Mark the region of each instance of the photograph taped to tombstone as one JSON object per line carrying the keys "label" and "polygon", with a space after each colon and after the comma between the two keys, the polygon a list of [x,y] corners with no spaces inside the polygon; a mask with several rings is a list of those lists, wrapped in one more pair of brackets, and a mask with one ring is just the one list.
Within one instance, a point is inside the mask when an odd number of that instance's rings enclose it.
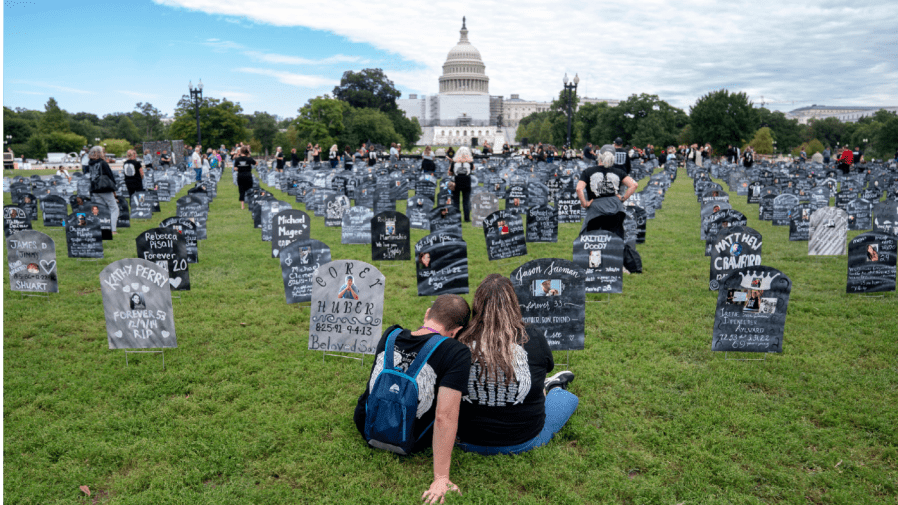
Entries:
{"label": "photograph taped to tombstone", "polygon": [[287,304],[309,302],[312,298],[313,273],[323,264],[331,262],[331,252],[329,247],[324,243],[318,240],[305,238],[291,242],[279,252],[279,256]]}
{"label": "photograph taped to tombstone", "polygon": [[741,268],[761,265],[762,247],[763,243],[761,234],[752,228],[745,226],[734,226],[727,228],[723,228],[712,241],[711,249],[710,276],[709,289],[713,291],[718,289],[720,281],[732,271]]}
{"label": "photograph taped to tombstone", "polygon": [[586,232],[573,241],[573,262],[586,271],[585,288],[587,293],[622,293],[623,261],[624,242],[619,236],[603,230]]}
{"label": "photograph taped to tombstone", "polygon": [[66,219],[66,224],[65,228],[67,249],[69,258],[103,258],[104,252],[103,247],[102,230],[99,221],[94,219],[86,211],[72,213]]}
{"label": "photograph taped to tombstone", "polygon": [[712,340],[712,351],[736,351],[740,352],[781,353],[786,315],[792,284],[791,280],[778,270],[764,266],[756,266],[734,270],[721,281],[718,296]]}
{"label": "photograph taped to tombstone", "polygon": [[372,261],[399,261],[411,259],[410,229],[409,220],[404,214],[394,211],[385,211],[373,216],[371,224]]}
{"label": "photograph taped to tombstone", "polygon": [[469,294],[467,245],[460,235],[444,231],[431,234],[424,237],[415,245],[417,283],[419,296],[437,296],[443,294]]}
{"label": "photograph taped to tombstone", "polygon": [[874,231],[861,234],[850,241],[848,245],[848,263],[846,293],[858,293],[891,292],[896,291],[896,248],[898,237],[888,233]]}
{"label": "photograph taped to tombstone", "polygon": [[160,348],[173,348],[177,346],[168,271],[153,262],[137,258],[127,258],[112,263],[102,270],[99,276],[101,286],[109,349]]}
{"label": "photograph taped to tombstone", "polygon": [[483,222],[483,227],[489,261],[527,255],[527,250],[525,235],[525,230],[521,214],[505,210],[499,210],[486,217]]}
{"label": "photograph taped to tombstone", "polygon": [[313,278],[308,350],[373,354],[382,332],[385,278],[377,268],[365,262],[353,260],[339,260],[321,265],[313,274]]}
{"label": "photograph taped to tombstone", "polygon": [[41,232],[30,230],[24,230],[11,235],[7,240],[7,256],[9,271],[10,287],[12,291],[45,293],[58,293],[57,265],[55,244],[51,237]]}
{"label": "photograph taped to tombstone", "polygon": [[586,271],[572,262],[557,258],[547,258],[528,262],[513,271],[510,277],[516,293],[524,322],[534,327],[545,336],[551,350],[583,350],[585,346],[585,317]]}

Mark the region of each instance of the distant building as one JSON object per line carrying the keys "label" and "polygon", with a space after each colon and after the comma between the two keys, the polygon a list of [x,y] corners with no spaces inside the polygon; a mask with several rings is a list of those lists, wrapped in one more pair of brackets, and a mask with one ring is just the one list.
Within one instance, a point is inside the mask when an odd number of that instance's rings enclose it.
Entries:
{"label": "distant building", "polygon": [[799,108],[786,113],[786,117],[792,119],[797,119],[800,124],[807,124],[812,119],[824,119],[830,117],[835,117],[843,122],[855,122],[859,119],[866,116],[871,116],[880,110],[886,110],[892,112],[898,112],[898,106],[828,106],[815,104],[811,106]]}

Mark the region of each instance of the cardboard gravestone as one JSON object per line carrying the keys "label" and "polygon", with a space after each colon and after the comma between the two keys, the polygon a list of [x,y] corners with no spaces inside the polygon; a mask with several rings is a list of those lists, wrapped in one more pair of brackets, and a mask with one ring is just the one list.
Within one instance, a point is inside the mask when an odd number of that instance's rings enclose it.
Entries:
{"label": "cardboard gravestone", "polygon": [[898,236],[898,209],[882,207],[875,212],[875,217],[873,223],[873,231],[883,231]]}
{"label": "cardboard gravestone", "polygon": [[148,200],[151,208],[152,213],[161,212],[161,208],[160,206],[157,192],[154,190],[145,190],[146,196],[146,200]]}
{"label": "cardboard gravestone", "polygon": [[57,266],[55,244],[51,237],[38,231],[24,230],[14,234],[7,239],[7,256],[9,271],[10,287],[12,291],[45,293],[58,293]]}
{"label": "cardboard gravestone", "polygon": [[871,202],[860,198],[856,198],[848,203],[846,207],[846,211],[848,215],[848,230],[870,230],[872,227],[872,214],[873,206]]}
{"label": "cardboard gravestone", "polygon": [[338,260],[321,265],[313,274],[310,326],[308,349],[313,350],[373,354],[382,332],[385,278],[377,268],[364,262],[353,260]]}
{"label": "cardboard gravestone", "polygon": [[273,228],[275,225],[277,215],[281,212],[291,208],[289,203],[276,200],[268,202],[263,202],[263,225],[261,231],[261,239],[266,242],[271,242],[273,237]]}
{"label": "cardboard gravestone", "polygon": [[148,230],[140,234],[136,239],[137,257],[154,263],[166,270],[171,290],[190,290],[190,281],[188,263],[187,242],[185,237],[173,229],[160,227]]}
{"label": "cardboard gravestone", "polygon": [[645,242],[646,232],[647,215],[645,211],[642,207],[634,205],[625,205],[625,209],[626,217],[624,221],[625,243],[633,245]]}
{"label": "cardboard gravestone", "polygon": [[36,221],[38,218],[37,199],[34,194],[27,194],[23,195],[18,205],[25,210],[29,217],[32,221]]}
{"label": "cardboard gravestone", "polygon": [[700,234],[701,240],[708,240],[708,230],[711,223],[715,220],[723,213],[732,209],[729,203],[723,202],[715,202],[713,203],[704,204],[700,212],[701,219]]}
{"label": "cardboard gravestone", "polygon": [[371,222],[372,261],[386,261],[407,260],[411,259],[410,231],[409,220],[404,214],[393,211],[387,211],[374,215]]}
{"label": "cardboard gravestone", "polygon": [[151,200],[150,200],[146,191],[137,191],[131,195],[131,219],[152,219],[153,208]]}
{"label": "cardboard gravestone", "polygon": [[835,204],[836,207],[843,210],[846,210],[848,203],[853,200],[859,196],[858,192],[847,190],[843,190],[836,193]]}
{"label": "cardboard gravestone", "polygon": [[392,197],[392,189],[390,185],[390,181],[388,177],[383,177],[378,179],[374,197],[374,212],[377,214],[387,211],[396,211],[396,202]]}
{"label": "cardboard gravestone", "polygon": [[574,193],[567,192],[565,193],[559,193],[556,198],[556,206],[559,223],[578,223],[582,222],[582,208],[578,196]]}
{"label": "cardboard gravestone", "polygon": [[66,200],[59,196],[52,195],[46,197],[41,201],[41,205],[43,216],[43,225],[46,227],[62,227],[65,220],[68,214],[68,206]]}
{"label": "cardboard gravestone", "polygon": [[415,246],[418,296],[437,296],[443,294],[463,294],[469,292],[467,246],[461,236],[454,233],[444,231],[430,234],[421,239]]}
{"label": "cardboard gravestone", "polygon": [[112,263],[102,270],[100,277],[109,349],[156,348],[172,348],[177,347],[170,288],[167,271],[155,263],[140,258],[127,258]]}
{"label": "cardboard gravestone", "polygon": [[119,213],[117,221],[117,228],[130,228],[130,210],[128,204],[128,199],[120,195],[116,197],[116,201],[119,209]]}
{"label": "cardboard gravestone", "polygon": [[898,236],[888,233],[873,231],[859,235],[850,241],[848,247],[848,260],[847,293],[859,293],[888,292],[896,290],[896,258],[898,258]]}
{"label": "cardboard gravestone", "polygon": [[486,217],[483,222],[483,227],[489,261],[527,255],[527,250],[523,222],[520,214],[505,210],[499,210]]}
{"label": "cardboard gravestone", "polygon": [[88,220],[95,220],[99,222],[101,227],[103,240],[112,240],[111,211],[105,204],[105,200],[97,200],[92,202],[83,208],[88,214]]}
{"label": "cardboard gravestone", "polygon": [[790,221],[790,228],[789,241],[807,241],[809,238],[811,207],[809,203],[798,204],[793,210]]}
{"label": "cardboard gravestone", "polygon": [[549,199],[549,188],[545,185],[539,182],[532,182],[527,187],[527,207],[535,207],[548,205]]}
{"label": "cardboard gravestone", "polygon": [[[263,212],[266,207],[270,208],[270,203],[276,200],[271,194],[267,194],[258,198],[257,198],[251,206],[251,211],[253,222],[253,228],[262,229],[263,217]],[[185,202],[185,206],[191,202]],[[183,205],[179,204],[179,208]]]}
{"label": "cardboard gravestone", "polygon": [[555,243],[558,239],[558,223],[557,214],[554,207],[546,205],[535,207],[530,207],[527,211],[526,242],[548,242]]}
{"label": "cardboard gravestone", "polygon": [[799,204],[799,200],[796,195],[788,194],[782,194],[773,199],[773,209],[772,224],[775,226],[789,226],[790,223],[792,210]]}
{"label": "cardboard gravestone", "polygon": [[25,209],[16,205],[4,205],[3,221],[4,235],[8,237],[15,233],[25,230],[29,230],[32,229],[31,221]]}
{"label": "cardboard gravestone", "polygon": [[774,201],[779,194],[766,194],[761,197],[759,204],[759,220],[768,221],[772,221],[774,213]]}
{"label": "cardboard gravestone", "polygon": [[452,191],[447,188],[440,190],[437,195],[437,200],[436,202],[437,206],[443,206],[448,205],[453,206],[454,204],[453,195]]}
{"label": "cardboard gravestone", "polygon": [[462,226],[461,215],[458,209],[451,205],[444,205],[431,210],[430,213],[430,231],[433,233],[440,231],[447,231],[462,235]]}
{"label": "cardboard gravestone", "polygon": [[309,217],[306,213],[299,210],[288,209],[277,214],[273,223],[272,254],[272,258],[278,258],[281,251],[294,241],[310,239],[310,221]]}
{"label": "cardboard gravestone", "polygon": [[814,211],[820,208],[829,206],[829,201],[830,197],[828,187],[819,187],[812,188],[809,192],[810,196],[809,201],[811,207]]}
{"label": "cardboard gravestone", "polygon": [[586,271],[585,288],[587,293],[622,293],[623,259],[624,241],[616,235],[603,230],[598,230],[581,234],[573,243],[573,262]]}
{"label": "cardboard gravestone", "polygon": [[186,242],[187,258],[188,263],[198,263],[198,246],[196,230],[196,224],[188,218],[174,217],[161,220],[159,228],[170,228],[184,237]]}
{"label": "cardboard gravestone", "polygon": [[407,199],[406,214],[409,219],[411,228],[421,229],[430,231],[430,213],[433,207],[433,202],[429,199],[425,197],[415,196]]}
{"label": "cardboard gravestone", "polygon": [[194,202],[183,205],[178,205],[177,210],[177,216],[187,218],[194,222],[196,226],[197,240],[203,240],[207,239],[207,233],[208,207],[198,202]]}
{"label": "cardboard gravestone", "polygon": [[102,232],[99,221],[89,218],[87,212],[76,212],[71,214],[67,217],[65,229],[68,252],[68,257],[73,258],[104,258],[103,253]]}
{"label": "cardboard gravestone", "polygon": [[21,202],[24,197],[24,195],[29,194],[32,190],[30,183],[28,184],[17,182],[10,185],[10,193],[11,199],[13,204],[17,205]]}
{"label": "cardboard gravestone", "polygon": [[479,228],[482,227],[484,218],[490,214],[498,210],[498,199],[492,192],[484,192],[476,194],[472,197],[471,210],[471,215],[472,225]]}
{"label": "cardboard gravestone", "polygon": [[423,196],[433,201],[436,191],[437,181],[434,176],[427,174],[423,174],[417,179],[415,187],[415,196]]}
{"label": "cardboard gravestone", "polygon": [[161,178],[156,181],[155,185],[157,196],[160,201],[169,202],[173,196],[171,179],[166,178]]}
{"label": "cardboard gravestone", "polygon": [[328,195],[324,202],[325,216],[324,224],[328,227],[333,227],[342,226],[343,215],[349,210],[350,206],[349,198],[342,194]]}
{"label": "cardboard gravestone", "polygon": [[344,213],[341,240],[342,244],[371,244],[371,220],[374,216],[373,211],[366,207],[355,206],[350,208],[348,212]]}
{"label": "cardboard gravestone", "polygon": [[736,270],[720,281],[712,341],[712,351],[767,352],[782,352],[783,335],[789,297],[792,285],[791,280],[778,270],[760,265]]}
{"label": "cardboard gravestone", "polygon": [[747,226],[747,219],[740,211],[733,209],[727,209],[711,215],[711,220],[703,225],[706,226],[705,237],[706,244],[705,247],[705,256],[710,257],[713,244],[714,241],[721,230],[735,226]]}
{"label": "cardboard gravestone", "polygon": [[841,255],[846,254],[847,226],[847,215],[843,210],[833,207],[827,207],[816,210],[811,216],[809,226],[808,255]]}
{"label": "cardboard gravestone", "polygon": [[505,210],[519,214],[524,214],[528,206],[528,192],[526,184],[514,184],[509,185],[505,196],[506,201],[505,206]]}
{"label": "cardboard gravestone", "polygon": [[312,301],[313,280],[312,276],[316,269],[322,265],[331,262],[331,250],[324,242],[306,237],[291,242],[279,251],[279,255],[287,305],[291,304]]}
{"label": "cardboard gravestone", "polygon": [[721,281],[731,272],[737,269],[761,265],[762,249],[762,237],[760,233],[748,226],[735,226],[721,229],[713,241],[711,248],[710,277],[709,289],[713,291],[719,289]]}
{"label": "cardboard gravestone", "polygon": [[566,260],[555,258],[547,258],[528,262],[511,272],[511,279],[520,307],[524,323],[534,328],[545,337],[551,350],[583,350],[585,346],[585,315],[586,271],[576,264]]}

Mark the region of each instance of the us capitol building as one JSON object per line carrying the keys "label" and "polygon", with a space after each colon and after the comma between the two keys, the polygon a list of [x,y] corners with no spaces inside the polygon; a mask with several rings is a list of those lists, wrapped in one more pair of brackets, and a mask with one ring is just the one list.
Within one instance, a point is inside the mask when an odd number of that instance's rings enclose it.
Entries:
{"label": "us capitol building", "polygon": [[[411,94],[405,99],[397,99],[397,106],[410,118],[415,116],[422,128],[422,136],[415,145],[482,145],[487,141],[495,150],[505,143],[514,144],[516,131],[521,119],[532,113],[549,110],[551,103],[522,100],[514,93],[508,101],[501,96],[490,96],[489,91],[489,81],[480,52],[468,41],[468,32],[463,18],[459,41],[448,53],[439,82],[439,94],[430,96]],[[580,97],[580,104],[605,102],[615,107],[620,101]]]}

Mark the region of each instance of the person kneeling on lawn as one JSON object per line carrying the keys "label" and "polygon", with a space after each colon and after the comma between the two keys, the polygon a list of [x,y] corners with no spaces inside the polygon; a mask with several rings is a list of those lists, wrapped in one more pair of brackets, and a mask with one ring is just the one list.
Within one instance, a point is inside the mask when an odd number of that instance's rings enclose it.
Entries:
{"label": "person kneeling on lawn", "polygon": [[354,421],[358,429],[370,446],[406,455],[424,450],[432,446],[434,480],[422,497],[430,503],[438,503],[448,491],[462,492],[449,478],[452,451],[455,441],[461,397],[468,393],[468,381],[471,363],[471,351],[453,338],[466,326],[470,314],[468,303],[458,295],[440,295],[425,313],[423,324],[416,330],[410,330],[394,325],[386,330],[376,348],[376,357],[365,392],[359,398],[354,414]]}

